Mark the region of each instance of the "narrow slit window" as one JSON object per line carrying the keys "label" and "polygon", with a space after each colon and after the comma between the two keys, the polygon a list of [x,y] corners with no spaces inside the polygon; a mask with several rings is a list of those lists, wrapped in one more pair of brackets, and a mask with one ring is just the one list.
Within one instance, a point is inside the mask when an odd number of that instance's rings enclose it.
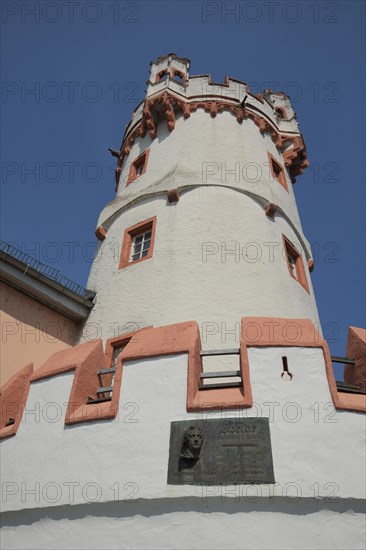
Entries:
{"label": "narrow slit window", "polygon": [[273,178],[279,182],[284,189],[288,192],[288,188],[286,178],[285,170],[268,151],[269,164],[271,173]]}
{"label": "narrow slit window", "polygon": [[149,154],[150,149],[148,149],[136,158],[132,163],[130,167],[130,170],[126,185],[128,185],[134,181],[146,172]]}
{"label": "narrow slit window", "polygon": [[292,243],[283,235],[284,251],[286,260],[289,272],[291,276],[296,280],[304,287],[306,291],[310,293],[307,279],[301,254],[298,251]]}
{"label": "narrow slit window", "polygon": [[143,160],[137,164],[136,167],[136,174],[137,176],[142,174],[143,172],[145,161],[145,159],[141,159]]}
{"label": "narrow slit window", "polygon": [[287,259],[290,271],[291,275],[296,278],[296,260],[292,254],[287,250],[286,251],[287,255]]}
{"label": "narrow slit window", "polygon": [[[110,368],[115,370],[116,369],[117,359],[118,356],[125,347],[126,343],[122,344],[124,345],[119,345],[113,346],[113,351],[111,364]],[[115,376],[115,372],[111,372],[111,376],[110,384],[113,388],[113,384]]]}

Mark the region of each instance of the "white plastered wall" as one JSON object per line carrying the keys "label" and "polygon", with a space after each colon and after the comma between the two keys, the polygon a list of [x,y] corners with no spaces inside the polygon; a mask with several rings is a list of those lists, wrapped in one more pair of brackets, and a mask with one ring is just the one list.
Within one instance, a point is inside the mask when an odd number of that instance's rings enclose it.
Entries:
{"label": "white plastered wall", "polygon": [[[167,485],[167,469],[169,449],[170,421],[198,418],[215,418],[260,416],[269,418],[276,485],[271,494],[281,497],[292,496],[304,498],[318,497],[363,498],[365,491],[365,470],[363,456],[365,445],[365,415],[334,410],[326,378],[323,355],[321,348],[271,347],[249,349],[250,372],[254,404],[252,408],[233,411],[192,413],[186,413],[187,356],[183,354],[127,362],[124,367],[120,401],[119,417],[115,420],[87,423],[68,427],[64,427],[64,410],[69,398],[73,374],[64,374],[32,384],[22,422],[16,437],[2,442],[2,481],[17,484],[8,486],[3,494],[4,510],[70,504],[70,493],[67,482],[79,482],[74,491],[73,504],[84,503],[87,499],[101,501],[115,500],[114,484],[119,483],[121,501],[134,494],[143,499],[191,496],[201,497],[206,490],[206,496],[218,494],[198,486],[181,486]],[[291,383],[281,379],[283,355],[288,357],[289,370],[294,375]],[[34,488],[37,481],[40,485],[39,495],[22,493],[21,484],[25,483],[27,489]],[[93,487],[83,492],[88,483],[97,483],[100,487],[100,495]],[[54,487],[47,488],[50,483],[57,483],[60,487],[59,495]],[[132,487],[122,489],[128,483],[135,485],[136,493]]]}
{"label": "white plastered wall", "polygon": [[[300,502],[296,505],[287,501],[280,504],[272,502],[263,503],[237,502],[219,498],[215,504],[198,502],[192,499],[186,499],[179,504],[179,511],[172,508],[171,503],[161,502],[91,505],[81,507],[58,509],[53,513],[33,514],[29,518],[25,512],[19,526],[14,514],[6,518],[7,523],[1,531],[3,550],[33,549],[38,550],[100,549],[105,547],[109,550],[132,549],[195,549],[199,550],[226,549],[270,550],[298,549],[341,550],[363,550],[365,543],[365,527],[360,509],[353,511],[354,504],[344,505],[332,510],[324,509],[321,504]],[[280,508],[279,512],[275,511],[276,507]]]}
{"label": "white plastered wall", "polygon": [[[262,207],[250,197],[235,190],[219,186],[214,188],[205,186],[187,190],[176,204],[169,205],[165,197],[154,197],[141,201],[115,219],[92,267],[88,287],[97,290],[96,303],[87,322],[83,335],[85,339],[99,337],[106,339],[135,328],[150,325],[158,326],[191,320],[198,321],[202,333],[211,322],[210,333],[215,332],[211,339],[212,345],[239,344],[240,321],[243,316],[255,316],[309,318],[318,325],[317,309],[306,262],[305,250],[300,247],[299,239],[285,218],[277,214],[274,221],[265,215]],[[155,244],[152,258],[120,270],[118,268],[124,230],[153,216],[157,217]],[[310,294],[290,276],[284,254],[282,233],[297,244],[301,252],[310,289]],[[226,331],[236,328],[236,334],[230,339],[225,336]]]}
{"label": "white plastered wall", "polygon": [[[147,192],[151,193],[161,188],[170,189],[176,187],[190,185],[225,185],[234,187],[262,197],[265,202],[273,202],[281,207],[301,232],[301,226],[291,182],[287,175],[288,194],[283,188],[270,174],[267,150],[283,165],[281,158],[269,134],[260,134],[259,129],[252,120],[248,119],[239,124],[234,116],[227,112],[218,113],[216,118],[211,118],[210,114],[199,109],[186,120],[180,115],[177,119],[175,129],[170,133],[165,122],[159,124],[156,138],[152,141],[149,135],[136,139],[129,154],[124,161],[116,200],[111,202],[101,213],[98,224],[104,224],[113,213],[124,204]],[[126,187],[131,163],[149,146],[150,150],[147,171],[141,177]]]}
{"label": "white plastered wall", "polygon": [[[102,534],[106,548],[207,548],[216,547],[241,548],[362,548],[364,543],[364,519],[361,500],[365,495],[365,476],[364,453],[365,415],[333,410],[321,348],[250,348],[249,359],[254,407],[247,410],[189,414],[185,410],[186,399],[187,356],[183,354],[127,362],[124,367],[118,420],[64,427],[64,412],[73,379],[72,372],[32,384],[22,422],[16,437],[1,442],[2,508],[5,513],[2,540],[3,548],[100,548]],[[276,485],[175,486],[166,484],[169,449],[170,421],[193,418],[216,418],[261,416],[269,418]],[[288,357],[289,369],[293,376],[291,383],[281,380],[283,355]],[[11,510],[24,510],[14,515]]]}

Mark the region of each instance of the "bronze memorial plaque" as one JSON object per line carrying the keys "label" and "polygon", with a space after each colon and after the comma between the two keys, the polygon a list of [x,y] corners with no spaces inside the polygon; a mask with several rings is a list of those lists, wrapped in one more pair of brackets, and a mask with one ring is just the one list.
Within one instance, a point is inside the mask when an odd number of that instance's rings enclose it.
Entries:
{"label": "bronze memorial plaque", "polygon": [[176,421],[171,423],[168,475],[168,484],[194,484],[198,485],[204,483],[212,484],[225,483],[264,484],[275,483],[274,476],[269,425],[268,418],[226,418],[219,419]]}

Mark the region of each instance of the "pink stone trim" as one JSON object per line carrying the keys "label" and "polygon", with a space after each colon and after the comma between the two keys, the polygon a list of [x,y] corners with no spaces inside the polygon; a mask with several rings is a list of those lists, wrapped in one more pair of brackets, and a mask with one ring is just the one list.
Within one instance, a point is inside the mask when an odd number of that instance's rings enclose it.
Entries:
{"label": "pink stone trim", "polygon": [[[0,439],[15,436],[18,430],[28,395],[30,386],[30,380],[33,370],[33,363],[29,363],[22,369],[13,375],[4,386],[0,393]],[[13,424],[7,425],[9,419],[15,420]]]}
{"label": "pink stone trim", "polygon": [[268,203],[265,208],[265,212],[266,216],[271,217],[273,217],[275,214],[277,210],[277,206],[273,203]]}
{"label": "pink stone trim", "polygon": [[[187,102],[165,90],[158,94],[146,99],[143,112],[142,118],[126,137],[121,147],[116,170],[116,186],[118,184],[124,158],[129,155],[133,144],[137,138],[142,137],[149,133],[151,139],[155,139],[157,135],[157,128],[161,118],[165,118],[170,132],[175,128],[176,117],[177,113],[182,113],[185,120],[200,108],[209,113],[213,119],[221,112],[228,111],[234,116],[240,124],[245,120],[249,118],[257,125],[261,134],[268,132],[280,154],[286,146],[284,154],[285,163],[292,181],[309,165],[306,154],[306,148],[301,135],[285,134],[276,127],[258,110],[258,114],[240,105],[240,101],[225,97],[209,99],[202,99],[195,101]],[[230,84],[220,84],[225,87]],[[288,149],[292,142],[293,147]]]}
{"label": "pink stone trim", "polygon": [[249,372],[249,362],[247,350],[248,347],[272,346],[307,347],[322,348],[325,364],[326,375],[332,400],[335,408],[341,410],[346,410],[358,412],[366,412],[366,396],[355,394],[348,394],[337,391],[329,348],[326,342],[309,319],[294,319],[255,317],[247,317],[242,319],[241,350],[243,364],[243,368]]}
{"label": "pink stone trim", "polygon": [[44,379],[58,375],[66,372],[75,371],[75,373],[65,417],[65,424],[72,424],[82,422],[112,418],[116,417],[117,411],[113,406],[113,403],[109,402],[100,403],[92,405],[87,405],[88,396],[93,396],[99,386],[99,382],[97,371],[104,367],[104,353],[101,339],[87,342],[66,350],[63,350],[52,355],[33,375],[31,381],[35,381]]}
{"label": "pink stone trim", "polygon": [[[249,380],[248,371],[241,372],[245,387],[201,390],[198,388],[202,371],[201,348],[201,342],[198,324],[192,320],[191,322],[180,323],[157,328],[146,329],[142,332],[137,332],[138,342],[135,338],[129,342],[118,358],[121,363],[121,370],[118,370],[118,377],[123,368],[123,363],[128,360],[133,360],[146,357],[184,353],[188,353],[187,392],[187,398],[186,407],[188,412],[195,412],[203,410],[218,409],[243,408],[252,406],[252,398]],[[117,371],[116,373],[115,384],[117,381]]]}
{"label": "pink stone trim", "polygon": [[95,234],[98,240],[102,241],[105,240],[105,239],[107,235],[107,231],[104,227],[100,226],[98,226],[95,232]]}
{"label": "pink stone trim", "polygon": [[[156,328],[148,327],[132,333],[123,334],[108,341],[104,354],[101,340],[87,342],[72,348],[55,353],[32,375],[33,365],[29,364],[10,379],[1,392],[1,412],[0,439],[15,435],[18,429],[29,391],[30,382],[46,379],[66,372],[75,371],[75,373],[65,418],[65,424],[71,424],[115,418],[118,413],[124,363],[129,360],[182,353],[188,353],[187,386],[187,396],[186,407],[188,412],[198,412],[203,410],[247,408],[253,405],[248,354],[248,347],[275,346],[322,348],[325,364],[325,369],[331,396],[336,409],[360,412],[366,412],[366,395],[338,393],[334,376],[329,348],[326,342],[309,319],[293,319],[262,317],[245,317],[241,319],[240,366],[243,384],[237,388],[208,389],[199,390],[200,376],[202,372],[201,342],[198,324],[193,321]],[[97,388],[100,384],[97,372],[101,368],[110,366],[113,348],[113,344],[127,344],[117,359],[115,376],[111,401],[87,405],[88,396],[94,396]],[[365,354],[366,330],[350,327],[349,345],[346,355],[354,355],[356,360],[356,375],[363,385],[365,370]],[[13,418],[15,422],[7,427],[8,418]]]}
{"label": "pink stone trim", "polygon": [[356,385],[362,390],[366,390],[366,330],[359,328],[350,326],[348,332],[348,339],[346,353],[347,358],[355,359],[355,366],[345,365],[344,372],[344,376],[345,382]]}
{"label": "pink stone trim", "polygon": [[175,203],[179,201],[180,196],[178,190],[176,189],[172,189],[168,191],[167,192],[167,196],[169,204]]}
{"label": "pink stone trim", "polygon": [[[118,269],[123,269],[131,265],[134,265],[143,261],[147,260],[152,257],[154,248],[155,240],[157,218],[155,216],[151,218],[138,223],[126,229],[125,228],[123,239],[120,260],[119,264]],[[150,247],[148,251],[147,255],[137,260],[130,261],[130,255],[133,237],[141,232],[151,230],[151,240]]]}

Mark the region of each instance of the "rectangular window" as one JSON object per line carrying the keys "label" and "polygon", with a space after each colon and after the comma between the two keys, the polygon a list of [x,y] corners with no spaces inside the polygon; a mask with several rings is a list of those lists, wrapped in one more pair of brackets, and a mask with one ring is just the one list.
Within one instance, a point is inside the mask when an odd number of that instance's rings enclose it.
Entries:
{"label": "rectangular window", "polygon": [[141,154],[131,163],[130,170],[126,185],[127,186],[138,178],[146,172],[148,159],[149,155],[150,149],[148,149]]}
{"label": "rectangular window", "polygon": [[295,279],[304,287],[306,291],[310,293],[307,279],[301,254],[297,250],[293,244],[283,235],[284,250],[289,272],[291,276]]}
{"label": "rectangular window", "polygon": [[124,235],[120,260],[119,269],[125,268],[130,265],[135,264],[144,260],[151,258],[153,252],[155,237],[156,221],[156,217],[146,220],[126,229]]}
{"label": "rectangular window", "polygon": [[151,238],[152,232],[150,228],[149,230],[144,232],[140,234],[135,235],[132,239],[131,251],[130,256],[130,262],[136,261],[142,258],[147,256],[151,245]]}
{"label": "rectangular window", "polygon": [[271,173],[273,178],[277,180],[288,193],[288,188],[286,178],[285,170],[276,160],[269,152],[267,152],[269,160],[269,164]]}

